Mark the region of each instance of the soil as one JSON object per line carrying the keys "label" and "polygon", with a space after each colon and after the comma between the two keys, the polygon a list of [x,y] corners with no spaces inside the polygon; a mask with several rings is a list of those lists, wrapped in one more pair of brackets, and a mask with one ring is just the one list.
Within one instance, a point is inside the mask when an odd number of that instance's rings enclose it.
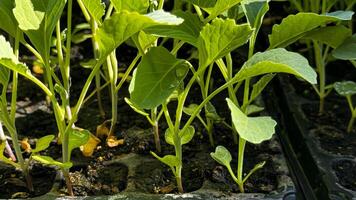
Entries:
{"label": "soil", "polygon": [[338,182],[343,186],[348,189],[355,191],[356,191],[356,162],[352,160],[348,160],[344,159],[345,160],[340,160],[335,163],[333,163],[333,168],[335,171],[336,175],[339,180]]}
{"label": "soil", "polygon": [[36,164],[31,167],[30,175],[31,173],[34,188],[34,192],[28,191],[26,183],[24,182],[24,178],[21,172],[13,168],[13,167],[1,164],[0,167],[0,199],[19,198],[26,198],[39,196],[48,193],[52,188],[55,178],[56,174],[56,170],[52,168],[46,167]]}
{"label": "soil", "polygon": [[[104,142],[101,142],[92,157],[83,157],[79,149],[73,151],[72,161],[74,165],[71,170],[70,176],[73,183],[74,192],[76,196],[98,195],[109,195],[118,193],[125,190],[131,190],[148,193],[177,193],[175,178],[169,168],[151,156],[149,151],[155,151],[152,129],[147,121],[125,104],[123,100],[124,92],[120,94],[118,111],[119,120],[116,133],[117,138],[125,140],[124,145],[112,148],[106,146]],[[192,124],[197,131],[196,136],[189,144],[183,146],[184,166],[182,174],[185,192],[195,191],[201,188],[206,181],[212,182],[217,190],[228,192],[240,192],[225,168],[216,163],[208,153],[215,151],[209,144],[207,135],[197,120]],[[279,188],[278,176],[284,176],[282,172],[278,171],[274,158],[281,155],[281,149],[276,144],[276,139],[257,145],[246,145],[244,172],[248,172],[257,162],[266,161],[265,167],[254,174],[246,183],[246,192],[257,193],[269,193]],[[23,112],[17,120],[20,139],[27,137],[31,140],[49,134],[56,134],[56,128],[52,113],[45,102],[41,100],[30,103],[24,103],[23,109],[30,111]],[[87,128],[94,133],[97,125],[99,125],[104,121],[98,112],[96,101],[93,97],[81,111],[77,126]],[[232,167],[236,169],[237,147],[232,141],[231,131],[218,124],[215,127],[215,136],[216,144],[226,146],[232,154],[233,158]],[[60,160],[61,156],[61,148],[54,141],[49,148],[41,153]],[[126,163],[119,157],[134,154],[147,161],[141,165],[133,166],[131,162]],[[51,189],[49,182],[54,183],[55,171],[51,168],[53,179],[40,181],[46,183],[46,187],[40,187],[41,191],[33,195],[42,195]],[[174,154],[174,148],[164,142],[164,135],[161,134],[162,153],[160,155]],[[219,110],[226,105],[224,98],[213,102]],[[108,98],[103,98],[106,113],[110,114],[110,103]],[[60,181],[59,195],[65,195],[66,191],[64,181]],[[20,189],[9,191],[1,191],[5,198],[9,197]],[[228,111],[218,113],[229,121]],[[160,127],[160,132],[163,133],[167,126],[163,121]],[[3,177],[0,183],[7,182],[12,177]],[[22,180],[21,173],[17,172],[17,179]],[[72,77],[76,77],[74,69]],[[23,182],[19,187],[24,188]],[[79,88],[81,84],[74,86]],[[27,105],[32,106],[30,110]],[[48,177],[42,175],[39,177]]]}

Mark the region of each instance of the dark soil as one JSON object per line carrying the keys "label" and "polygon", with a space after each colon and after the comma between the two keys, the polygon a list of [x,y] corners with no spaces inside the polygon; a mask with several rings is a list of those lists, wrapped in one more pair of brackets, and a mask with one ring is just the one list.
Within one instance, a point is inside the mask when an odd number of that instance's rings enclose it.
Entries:
{"label": "dark soil", "polygon": [[15,170],[14,167],[1,165],[0,168],[0,199],[19,198],[23,198],[34,197],[38,196],[43,195],[49,192],[52,188],[56,174],[56,170],[52,168],[46,167],[41,166],[36,163],[32,168],[30,173],[32,177],[32,180],[34,188],[34,192],[29,192],[26,184],[25,179],[20,171]]}
{"label": "dark soil", "polygon": [[304,112],[309,120],[313,122],[313,127],[312,132],[315,137],[319,140],[321,147],[325,150],[334,154],[341,155],[351,155],[356,156],[356,149],[354,148],[356,144],[356,130],[355,126],[351,133],[346,132],[348,122],[350,115],[347,104],[340,97],[340,101],[332,100],[327,101],[325,105],[325,111],[321,115],[318,110],[318,104],[304,104],[302,107]]}
{"label": "dark soil", "polygon": [[343,160],[340,160],[334,163],[333,164],[333,168],[335,171],[339,183],[346,188],[351,190],[356,191],[356,162],[351,160],[345,160],[347,159]]}

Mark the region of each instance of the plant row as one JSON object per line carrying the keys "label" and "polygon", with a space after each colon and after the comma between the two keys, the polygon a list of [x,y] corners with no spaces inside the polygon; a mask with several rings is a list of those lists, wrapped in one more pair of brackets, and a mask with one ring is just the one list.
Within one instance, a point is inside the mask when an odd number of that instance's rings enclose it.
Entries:
{"label": "plant row", "polygon": [[[0,37],[0,79],[1,83],[0,110],[0,160],[20,169],[26,178],[29,191],[34,190],[28,168],[34,160],[45,165],[52,165],[63,172],[69,195],[74,195],[68,169],[72,168],[71,153],[73,149],[86,145],[94,136],[87,130],[75,126],[84,102],[96,93],[98,100],[98,109],[103,114],[101,89],[109,87],[111,102],[111,109],[110,129],[107,134],[107,142],[117,141],[115,129],[117,122],[118,96],[124,88],[124,83],[130,80],[129,90],[130,96],[124,100],[135,111],[143,116],[153,126],[156,151],[151,154],[169,167],[176,178],[179,192],[184,192],[182,181],[183,157],[182,146],[190,142],[194,136],[195,130],[191,124],[195,119],[199,120],[205,129],[211,145],[215,147],[214,132],[214,124],[220,123],[231,129],[231,136],[238,150],[237,169],[233,170],[231,166],[232,156],[224,146],[217,146],[211,157],[226,168],[242,193],[246,181],[253,173],[264,166],[265,162],[258,163],[251,169],[244,169],[244,153],[246,143],[258,144],[271,138],[275,131],[276,121],[267,116],[255,116],[264,109],[254,103],[257,98],[277,73],[289,73],[312,84],[320,99],[320,112],[323,112],[324,99],[331,91],[334,85],[326,85],[325,67],[328,61],[336,58],[350,60],[355,66],[355,49],[356,37],[352,35],[352,10],[355,1],[346,1],[342,3],[324,0],[312,1],[301,1],[290,0],[292,5],[299,12],[287,16],[278,24],[273,26],[272,32],[268,37],[269,47],[260,53],[255,51],[258,36],[266,14],[269,10],[269,0],[157,0],[112,0],[106,4],[98,0],[76,0],[79,6],[86,22],[78,25],[73,25],[73,0],[0,0],[0,28],[5,32]],[[28,159],[24,158],[20,146],[15,122],[17,96],[19,76],[23,76],[39,87],[50,101],[59,135],[50,135],[38,139]],[[93,58],[81,64],[91,70],[76,102],[71,102],[71,68],[71,49],[73,43],[79,43],[91,41]],[[119,73],[118,58],[123,57],[115,50],[125,43],[137,48],[137,55],[123,73]],[[26,64],[20,61],[21,55],[21,45],[34,55],[42,67],[43,72],[43,81],[34,75]],[[353,114],[349,124],[350,130],[356,117],[356,110],[352,104],[351,96],[356,93],[355,82],[335,83],[335,90],[348,99]],[[219,116],[211,100],[223,91],[227,91],[226,102],[231,112],[231,123]],[[41,154],[56,137],[62,148],[62,159],[59,161]],[[175,155],[161,155],[161,143],[159,133],[159,124],[163,119],[168,126],[164,133],[165,142],[173,146]],[[295,42],[302,42],[312,54],[309,60],[300,54],[286,49]],[[247,60],[241,65],[234,63],[233,50],[243,51],[242,45],[246,47]],[[187,103],[193,86],[197,86],[200,90],[202,102]],[[220,72],[224,80],[223,85],[216,85],[211,81],[215,67]],[[190,58],[184,59],[177,56],[183,46],[193,50]],[[90,84],[95,84],[95,90],[89,95]],[[168,109],[169,104],[175,104],[174,112]],[[172,10],[164,10],[166,4],[171,4]],[[185,121],[181,120],[183,115],[190,117]],[[5,94],[11,89],[11,98]]]}

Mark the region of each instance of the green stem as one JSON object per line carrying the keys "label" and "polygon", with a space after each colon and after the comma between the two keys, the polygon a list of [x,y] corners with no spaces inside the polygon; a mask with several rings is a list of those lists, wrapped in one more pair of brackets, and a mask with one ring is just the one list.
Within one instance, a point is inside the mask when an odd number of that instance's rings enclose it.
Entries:
{"label": "green stem", "polygon": [[159,10],[163,9],[164,4],[164,0],[159,0],[159,4],[157,8]]}
{"label": "green stem", "polygon": [[151,110],[151,116],[153,124],[152,129],[153,127],[154,138],[156,149],[160,154],[161,152],[161,147],[159,133],[159,126],[157,116],[157,108],[155,108]]}
{"label": "green stem", "polygon": [[130,65],[125,72],[120,81],[118,85],[116,86],[115,91],[117,93],[119,91],[123,84],[127,79],[129,75],[134,68],[141,57],[141,56],[142,55],[138,54],[131,63]]}
{"label": "green stem", "polygon": [[238,185],[241,193],[244,193],[243,178],[243,170],[244,154],[246,142],[246,140],[245,140],[240,137],[239,139],[238,154],[238,164],[237,173],[237,177],[239,181]]}
{"label": "green stem", "polygon": [[325,93],[325,69],[324,62],[322,56],[322,50],[320,47],[318,42],[317,41],[313,41],[313,45],[314,49],[316,66],[317,66],[317,70],[319,75],[319,113],[323,113],[324,109],[324,100],[326,96]]}
{"label": "green stem", "polygon": [[352,133],[351,132],[353,128],[353,126],[356,116],[356,108],[354,108],[352,100],[352,98],[349,94],[348,96],[346,96],[350,111],[351,111],[351,117],[348,124],[347,131],[348,133]]}

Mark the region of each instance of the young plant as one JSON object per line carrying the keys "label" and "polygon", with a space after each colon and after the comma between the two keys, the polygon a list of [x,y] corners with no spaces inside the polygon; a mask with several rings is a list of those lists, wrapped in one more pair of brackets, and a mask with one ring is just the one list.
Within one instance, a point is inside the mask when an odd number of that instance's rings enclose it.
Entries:
{"label": "young plant", "polygon": [[[150,49],[147,54],[143,56],[131,83],[132,88],[130,101],[135,103],[139,108],[146,109],[151,109],[161,105],[169,128],[166,130],[165,135],[166,142],[174,146],[175,155],[166,155],[161,157],[152,152],[155,157],[170,167],[177,181],[178,192],[183,192],[182,178],[181,173],[183,168],[182,157],[183,159],[182,145],[189,143],[194,135],[194,127],[191,126],[192,121],[198,116],[202,109],[208,105],[213,97],[217,95],[222,91],[229,88],[233,91],[234,87],[238,87],[248,79],[265,75],[261,79],[253,88],[251,95],[249,95],[249,83],[245,88],[245,93],[243,113],[250,112],[247,105],[260,93],[272,77],[271,73],[281,72],[293,74],[304,79],[313,84],[316,84],[316,74],[309,65],[306,59],[298,54],[290,52],[280,48],[271,50],[253,55],[242,67],[239,72],[234,75],[231,69],[231,77],[225,84],[208,94],[198,106],[184,107],[192,85],[196,82],[200,85],[201,78],[208,67],[218,60],[226,56],[231,52],[248,41],[253,31],[248,24],[237,25],[234,20],[218,18],[219,13],[229,9],[231,5],[236,5],[240,1],[230,1],[225,5],[223,0],[211,5],[214,7],[208,9],[210,14],[207,18],[206,23],[201,30],[196,28],[192,22],[195,18],[193,14],[189,14],[190,18],[181,17],[185,20],[181,25],[172,28],[168,31],[166,28],[156,32],[158,35],[173,38],[180,40],[178,43],[188,43],[196,47],[199,53],[199,66],[195,69],[189,62],[175,58],[176,51],[175,45],[171,53],[167,50],[161,47],[155,47]],[[178,94],[177,101],[177,105],[174,118],[170,114],[168,108],[169,97],[175,90]],[[251,141],[256,143],[261,141],[240,136],[239,141],[239,155],[243,156],[246,141]],[[187,122],[181,122],[182,112],[188,108],[190,116]],[[182,82],[189,70],[194,74],[188,81]],[[242,170],[243,158],[239,157],[240,163],[238,168]],[[264,132],[258,131],[262,136],[256,138],[263,138]],[[274,133],[267,132],[267,136]],[[235,91],[233,97],[236,98]],[[239,131],[241,127],[235,129]],[[211,23],[210,18],[214,20]]]}
{"label": "young plant", "polygon": [[[317,85],[312,85],[319,98],[319,111],[321,114],[324,110],[324,105],[325,99],[332,90],[332,84],[327,85],[326,74],[326,67],[331,50],[336,48],[347,38],[352,35],[352,27],[348,28],[340,23],[344,21],[350,21],[354,12],[350,11],[352,7],[345,8],[345,11],[341,11],[329,12],[338,1],[326,1],[328,0],[317,1],[311,0],[303,1],[303,5],[300,1],[292,0],[289,1],[298,9],[299,13],[295,15],[289,15],[288,17],[284,18],[280,25],[275,25],[269,38],[270,42],[270,48],[285,47],[301,39],[306,40],[306,44],[312,53],[310,56],[314,55],[314,62],[316,71],[320,77]],[[303,27],[299,25],[301,21],[305,22]],[[351,7],[355,3],[350,1],[349,1]],[[329,36],[333,34],[333,38]]]}
{"label": "young plant", "polygon": [[336,82],[334,85],[334,87],[336,91],[339,95],[344,96],[347,100],[349,107],[351,115],[347,128],[347,132],[350,133],[352,132],[355,119],[356,119],[356,106],[353,105],[353,101],[352,96],[356,94],[356,83],[352,81],[345,81],[343,82]]}
{"label": "young plant", "polygon": [[[86,130],[76,128],[75,123],[91,83],[105,61],[110,57],[117,47],[137,33],[146,28],[161,25],[173,25],[178,24],[182,21],[171,14],[161,11],[154,12],[144,15],[135,12],[119,11],[103,22],[96,32],[95,37],[99,48],[98,57],[93,63],[92,70],[84,85],[75,107],[71,110],[69,101],[70,89],[70,60],[71,44],[72,0],[68,0],[67,11],[67,32],[65,52],[65,58],[64,56],[60,34],[56,34],[57,39],[56,48],[57,49],[58,65],[54,67],[51,61],[51,43],[53,31],[57,26],[56,33],[60,32],[58,24],[63,9],[66,4],[66,0],[42,0],[38,1],[30,0],[15,0],[15,8],[11,0],[6,0],[6,18],[7,16],[6,27],[3,23],[0,27],[11,35],[16,28],[18,23],[20,28],[29,39],[33,45],[28,44],[21,36],[19,41],[24,45],[41,61],[44,66],[46,85],[33,75],[25,64],[21,63],[11,55],[6,53],[13,49],[6,49],[5,53],[0,55],[0,62],[3,66],[16,72],[25,77],[41,88],[46,94],[51,101],[57,126],[59,133],[59,140],[62,144],[62,163],[70,163],[71,151],[84,144],[88,141],[90,133]],[[69,195],[73,195],[69,172],[67,168],[61,167],[66,181]],[[54,72],[54,68],[58,66],[61,72],[61,80]],[[56,95],[60,96],[61,102],[57,100]],[[15,22],[9,24],[8,21]],[[34,19],[29,21],[26,19]]]}

